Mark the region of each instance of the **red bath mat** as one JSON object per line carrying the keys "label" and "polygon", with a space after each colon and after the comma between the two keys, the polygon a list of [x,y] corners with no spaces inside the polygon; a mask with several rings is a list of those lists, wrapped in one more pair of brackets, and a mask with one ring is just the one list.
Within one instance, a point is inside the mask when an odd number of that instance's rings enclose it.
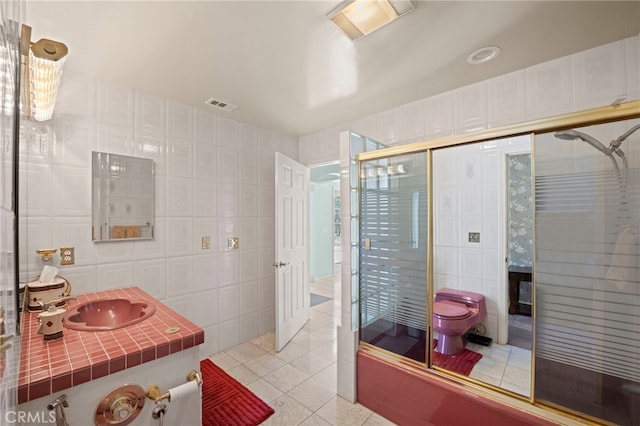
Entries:
{"label": "red bath mat", "polygon": [[202,426],[251,426],[258,425],[263,422],[276,411],[250,391],[218,367],[209,358],[199,362],[203,380],[202,389]]}
{"label": "red bath mat", "polygon": [[[465,348],[461,352],[454,356],[450,356],[441,354],[439,352],[433,351],[433,360],[432,364],[447,370],[463,375],[468,376],[476,364],[482,357],[482,355],[478,353]],[[434,349],[438,340],[434,340]]]}

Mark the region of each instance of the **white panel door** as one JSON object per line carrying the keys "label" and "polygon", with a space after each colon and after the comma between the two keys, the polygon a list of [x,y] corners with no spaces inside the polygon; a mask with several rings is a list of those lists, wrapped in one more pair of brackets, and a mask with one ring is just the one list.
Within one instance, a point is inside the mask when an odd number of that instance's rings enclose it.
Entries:
{"label": "white panel door", "polygon": [[309,169],[284,155],[276,152],[276,187],[275,191],[276,201],[275,215],[276,223],[276,245],[275,250],[276,258],[274,264],[276,272],[276,328],[275,341],[276,351],[280,352],[304,325],[309,317],[309,249],[308,245],[309,225]]}

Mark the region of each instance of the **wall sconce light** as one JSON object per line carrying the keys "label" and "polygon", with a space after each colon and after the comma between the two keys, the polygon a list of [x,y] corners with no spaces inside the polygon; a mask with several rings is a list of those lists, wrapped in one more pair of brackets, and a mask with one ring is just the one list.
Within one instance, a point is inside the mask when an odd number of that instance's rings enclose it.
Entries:
{"label": "wall sconce light", "polygon": [[330,20],[350,39],[354,41],[390,23],[399,17],[416,9],[410,0],[347,0],[340,4],[327,15]]}
{"label": "wall sconce light", "polygon": [[62,74],[64,64],[68,50],[67,46],[63,43],[47,39],[41,39],[35,43],[31,43],[31,27],[22,24],[20,47],[24,72],[23,77],[23,99],[24,112],[27,117],[32,117],[38,121],[45,121],[51,119]]}

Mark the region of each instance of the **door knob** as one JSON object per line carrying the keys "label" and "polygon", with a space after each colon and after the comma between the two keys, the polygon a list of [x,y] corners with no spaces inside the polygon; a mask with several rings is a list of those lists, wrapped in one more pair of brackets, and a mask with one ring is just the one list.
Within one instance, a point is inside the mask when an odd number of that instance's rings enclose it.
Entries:
{"label": "door knob", "polygon": [[283,267],[289,265],[289,262],[285,262],[279,261],[281,262],[275,262],[274,261],[273,266],[277,268],[279,267]]}

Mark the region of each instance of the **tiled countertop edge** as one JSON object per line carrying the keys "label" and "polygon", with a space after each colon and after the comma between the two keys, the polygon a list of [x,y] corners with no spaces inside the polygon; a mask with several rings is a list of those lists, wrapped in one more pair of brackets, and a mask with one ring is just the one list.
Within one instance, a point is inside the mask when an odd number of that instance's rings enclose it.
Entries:
{"label": "tiled countertop edge", "polygon": [[[52,341],[45,342],[42,335],[37,334],[38,325],[37,318],[38,313],[25,312],[22,323],[23,331],[18,389],[18,403],[24,403],[75,386],[185,350],[204,343],[204,331],[194,324],[137,287],[128,287],[79,295],[77,300],[69,300],[67,309],[81,303],[92,300],[113,297],[120,297],[149,300],[156,304],[156,313],[149,319],[125,328],[101,332],[91,332],[77,331],[64,328],[64,338]],[[164,331],[171,327],[180,327],[178,332],[168,334]]]}

